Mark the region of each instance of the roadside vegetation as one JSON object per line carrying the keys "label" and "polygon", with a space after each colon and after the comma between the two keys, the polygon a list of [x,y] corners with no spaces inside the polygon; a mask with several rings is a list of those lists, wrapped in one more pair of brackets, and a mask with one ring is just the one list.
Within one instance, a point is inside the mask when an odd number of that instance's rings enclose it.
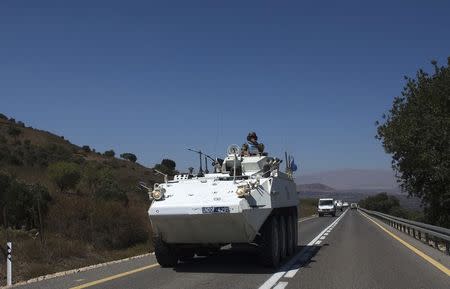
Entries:
{"label": "roadside vegetation", "polygon": [[[137,185],[140,180],[150,185],[163,180],[154,171],[137,163],[138,158],[133,153],[127,152],[121,154],[119,159],[113,149],[101,153],[87,145],[79,147],[61,137],[47,132],[34,129],[0,113],[0,223],[2,229],[0,233],[0,247],[4,246],[8,240],[13,242],[14,252],[14,282],[46,274],[144,253],[151,251],[151,229],[147,214],[149,203],[147,193],[140,190]],[[175,172],[176,165],[174,161],[166,159],[156,166],[166,172]],[[0,282],[3,283],[5,278],[5,257],[2,251],[0,255]]]}
{"label": "roadside vegetation", "polygon": [[298,214],[299,218],[307,217],[312,215],[317,214],[317,210],[318,200],[317,198],[301,198],[299,202],[298,210]]}
{"label": "roadside vegetation", "polygon": [[392,155],[392,167],[397,173],[402,189],[411,195],[421,198],[424,211],[424,216],[427,223],[450,228],[450,58],[449,56],[447,66],[439,66],[436,61],[432,61],[433,71],[430,75],[421,69],[417,73],[415,78],[406,77],[406,84],[400,96],[395,97],[392,107],[383,117],[382,121],[377,123],[377,137],[381,142],[386,152]]}
{"label": "roadside vegetation", "polygon": [[363,200],[359,201],[358,205],[363,208],[391,215],[398,217],[412,220],[421,222],[425,222],[423,211],[407,209],[400,206],[399,199],[394,196],[388,194],[384,192],[373,196],[369,196]]}

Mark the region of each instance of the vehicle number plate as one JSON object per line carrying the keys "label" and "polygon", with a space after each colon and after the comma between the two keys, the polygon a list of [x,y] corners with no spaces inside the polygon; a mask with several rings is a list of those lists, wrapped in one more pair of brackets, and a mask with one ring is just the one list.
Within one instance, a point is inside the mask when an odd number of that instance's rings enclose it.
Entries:
{"label": "vehicle number plate", "polygon": [[230,213],[230,211],[229,207],[202,207],[202,213],[204,214],[221,213]]}

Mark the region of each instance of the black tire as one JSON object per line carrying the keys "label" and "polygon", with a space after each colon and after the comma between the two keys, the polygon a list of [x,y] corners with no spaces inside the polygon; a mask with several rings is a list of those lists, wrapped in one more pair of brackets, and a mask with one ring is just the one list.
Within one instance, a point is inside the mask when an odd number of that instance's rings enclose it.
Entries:
{"label": "black tire", "polygon": [[298,212],[296,207],[294,208],[293,209],[293,221],[294,219],[293,225],[294,231],[293,229],[294,238],[293,243],[294,241],[293,247],[294,245],[294,254],[297,250],[298,242]]}
{"label": "black tire", "polygon": [[279,228],[277,216],[270,216],[263,226],[261,230],[261,237],[260,250],[259,255],[260,261],[264,266],[273,267],[278,267],[280,260]]}
{"label": "black tire", "polygon": [[292,256],[294,254],[295,250],[295,238],[294,234],[295,230],[294,224],[295,226],[295,219],[293,210],[291,210],[290,209],[289,214],[287,217],[287,254],[288,256]]}
{"label": "black tire", "polygon": [[336,213],[332,213],[332,217],[335,217],[336,215]]}
{"label": "black tire", "polygon": [[284,215],[280,215],[279,218],[279,225],[280,229],[279,232],[280,254],[280,258],[281,260],[287,257],[287,227],[286,216]]}
{"label": "black tire", "polygon": [[155,254],[157,261],[160,265],[162,267],[174,267],[178,262],[178,258],[176,250],[166,243],[159,237],[153,237],[153,242],[155,250]]}
{"label": "black tire", "polygon": [[318,216],[321,217],[324,215],[320,213],[319,212]]}
{"label": "black tire", "polygon": [[179,260],[183,262],[187,262],[194,258],[195,254],[194,250],[186,249],[181,251],[180,251],[178,255]]}

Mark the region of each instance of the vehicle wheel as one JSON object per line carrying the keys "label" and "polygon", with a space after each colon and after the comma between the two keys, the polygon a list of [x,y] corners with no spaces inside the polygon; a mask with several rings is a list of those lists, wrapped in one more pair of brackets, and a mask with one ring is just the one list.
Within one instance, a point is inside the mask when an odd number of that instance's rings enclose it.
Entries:
{"label": "vehicle wheel", "polygon": [[271,216],[266,222],[263,226],[261,233],[261,237],[260,251],[259,255],[261,263],[266,266],[274,267],[278,267],[280,260],[280,252],[279,233],[279,229],[278,218],[275,216]]}
{"label": "vehicle wheel", "polygon": [[321,217],[324,215],[320,213],[319,212],[318,216]]}
{"label": "vehicle wheel", "polygon": [[294,214],[292,210],[289,213],[288,217],[287,215],[287,255],[290,256],[295,252],[295,238],[294,234],[295,228],[294,229],[295,223]]}
{"label": "vehicle wheel", "polygon": [[160,237],[153,237],[153,242],[155,250],[155,255],[158,262],[161,266],[162,267],[173,267],[177,264],[178,260],[177,252],[169,245],[163,241]]}
{"label": "vehicle wheel", "polygon": [[332,213],[332,217],[335,217],[336,215],[336,213]]}
{"label": "vehicle wheel", "polygon": [[279,224],[280,228],[279,232],[280,248],[280,259],[284,259],[287,255],[287,227],[286,216],[282,215],[281,215],[279,217]]}
{"label": "vehicle wheel", "polygon": [[185,262],[189,261],[195,256],[195,252],[192,250],[182,250],[178,255],[180,261]]}

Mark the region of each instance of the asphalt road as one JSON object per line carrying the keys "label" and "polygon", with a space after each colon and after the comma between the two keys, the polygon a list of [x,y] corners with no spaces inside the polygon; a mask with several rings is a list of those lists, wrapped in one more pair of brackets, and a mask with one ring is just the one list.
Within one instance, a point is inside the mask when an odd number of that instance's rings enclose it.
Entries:
{"label": "asphalt road", "polygon": [[447,274],[391,236],[370,220],[357,211],[349,211],[336,217],[315,217],[299,222],[299,243],[297,255],[284,263],[278,270],[270,270],[259,265],[256,257],[253,253],[236,248],[223,250],[216,256],[196,258],[190,262],[181,264],[173,269],[158,267],[154,255],[146,257],[78,273],[15,287],[24,289],[45,288],[70,288],[74,289],[89,288],[102,288],[115,289],[134,288],[138,289],[159,288],[175,289],[184,288],[251,288],[255,289],[282,288],[371,288],[403,288],[407,289],[422,288],[427,289],[450,288],[450,279],[448,271],[450,264],[450,257],[434,250],[401,233],[387,228],[422,252],[447,268]]}

